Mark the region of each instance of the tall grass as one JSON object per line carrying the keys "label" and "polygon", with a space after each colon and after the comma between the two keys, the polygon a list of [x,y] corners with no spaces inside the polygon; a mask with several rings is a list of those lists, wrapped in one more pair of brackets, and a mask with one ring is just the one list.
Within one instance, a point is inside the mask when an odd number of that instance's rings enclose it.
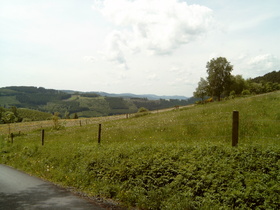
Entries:
{"label": "tall grass", "polygon": [[[39,130],[26,133],[15,137],[13,145],[8,142],[6,134],[0,138],[0,147],[1,163],[5,163],[65,186],[84,192],[92,196],[100,196],[117,200],[126,206],[134,206],[144,209],[244,209],[280,209],[280,178],[279,174],[280,164],[280,136],[279,123],[280,113],[279,109],[280,91],[270,94],[209,104],[134,118],[102,122],[102,135],[101,144],[97,145],[98,123],[56,130],[46,129],[45,146],[40,146],[40,134]],[[233,110],[238,110],[240,114],[240,136],[238,148],[231,148],[231,121]]]}

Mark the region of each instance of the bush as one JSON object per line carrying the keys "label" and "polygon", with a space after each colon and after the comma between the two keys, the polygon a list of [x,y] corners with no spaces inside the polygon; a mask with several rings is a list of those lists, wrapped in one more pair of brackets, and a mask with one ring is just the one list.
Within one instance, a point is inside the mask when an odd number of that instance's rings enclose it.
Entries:
{"label": "bush", "polygon": [[246,95],[250,95],[250,91],[248,90],[243,90],[241,94],[245,96]]}
{"label": "bush", "polygon": [[30,122],[33,121],[29,118],[23,118],[22,122]]}
{"label": "bush", "polygon": [[149,110],[143,107],[141,107],[140,109],[139,107],[138,113],[150,112],[149,111]]}
{"label": "bush", "polygon": [[52,118],[53,122],[53,129],[55,130],[59,130],[65,127],[59,122],[60,117],[59,119],[58,115],[59,117],[59,113],[56,112],[53,116]]}
{"label": "bush", "polygon": [[150,114],[149,110],[143,107],[142,107],[138,109],[138,111],[135,116],[136,117],[144,116]]}

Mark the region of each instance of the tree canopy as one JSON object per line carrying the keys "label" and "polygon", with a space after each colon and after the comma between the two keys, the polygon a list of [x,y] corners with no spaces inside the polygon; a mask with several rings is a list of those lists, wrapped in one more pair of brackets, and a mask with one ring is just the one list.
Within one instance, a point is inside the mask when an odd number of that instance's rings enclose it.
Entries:
{"label": "tree canopy", "polygon": [[198,81],[198,86],[193,94],[197,98],[201,98],[203,103],[204,97],[211,97],[215,98],[219,100],[223,97],[235,97],[235,95],[239,95],[258,94],[270,92],[280,90],[280,71],[276,72],[276,71],[271,72],[259,77],[252,79],[243,79],[242,75],[230,75],[233,69],[233,65],[228,62],[226,58],[222,57],[217,57],[219,58],[214,58],[207,62],[206,66],[208,75],[205,79],[201,77],[199,83]]}
{"label": "tree canopy", "polygon": [[199,98],[201,98],[202,102],[205,96],[206,97],[208,94],[208,86],[209,86],[207,81],[203,78],[200,78],[200,80],[198,84],[198,87],[197,87],[195,92],[193,93],[194,97]]}
{"label": "tree canopy", "polygon": [[208,75],[207,80],[209,84],[209,91],[211,95],[217,97],[219,101],[221,97],[221,96],[224,91],[229,91],[230,86],[231,82],[231,72],[233,69],[233,65],[232,65],[228,62],[226,58],[222,57],[219,57],[215,59],[214,58],[209,61],[206,66]]}

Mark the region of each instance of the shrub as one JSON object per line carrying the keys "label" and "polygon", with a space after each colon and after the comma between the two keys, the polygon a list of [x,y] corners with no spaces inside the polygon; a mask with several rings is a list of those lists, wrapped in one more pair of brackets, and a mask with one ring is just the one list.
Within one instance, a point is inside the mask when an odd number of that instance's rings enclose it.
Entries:
{"label": "shrub", "polygon": [[250,91],[248,90],[243,90],[241,94],[245,96],[246,95],[250,95]]}
{"label": "shrub", "polygon": [[63,128],[65,127],[59,122],[59,116],[58,118],[59,114],[57,111],[53,116],[52,118],[53,122],[53,129],[55,130],[59,130]]}
{"label": "shrub", "polygon": [[205,103],[213,102],[214,101],[212,97],[207,99],[206,98]]}
{"label": "shrub", "polygon": [[30,122],[33,121],[29,118],[23,118],[22,122]]}
{"label": "shrub", "polygon": [[135,116],[136,117],[144,116],[150,114],[149,110],[143,107],[142,107],[138,109],[138,111]]}
{"label": "shrub", "polygon": [[139,107],[138,113],[142,113],[149,112],[149,110],[143,107],[141,107],[140,109]]}

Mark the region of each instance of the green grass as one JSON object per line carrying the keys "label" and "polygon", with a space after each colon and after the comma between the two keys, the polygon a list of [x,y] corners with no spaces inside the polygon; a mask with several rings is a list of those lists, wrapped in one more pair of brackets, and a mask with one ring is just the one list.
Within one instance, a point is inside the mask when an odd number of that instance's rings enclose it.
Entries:
{"label": "green grass", "polygon": [[[98,124],[73,127],[56,131],[46,128],[45,146],[41,146],[39,130],[23,134],[15,137],[14,144],[9,143],[7,137],[3,135],[0,139],[0,162],[10,165],[64,186],[72,187],[78,191],[82,191],[92,196],[101,196],[119,201],[126,206],[135,206],[142,209],[280,209],[280,113],[279,109],[280,99],[280,91],[269,94],[214,103],[134,118],[106,122],[102,122],[102,135],[101,144],[97,145],[97,138]],[[233,110],[238,110],[240,117],[240,135],[238,147],[231,147],[231,119]]]}
{"label": "green grass", "polygon": [[19,108],[17,109],[18,115],[19,117],[23,119],[23,121],[37,121],[48,120],[52,118],[52,114],[44,112],[39,112],[41,111],[34,110],[23,108]]}

